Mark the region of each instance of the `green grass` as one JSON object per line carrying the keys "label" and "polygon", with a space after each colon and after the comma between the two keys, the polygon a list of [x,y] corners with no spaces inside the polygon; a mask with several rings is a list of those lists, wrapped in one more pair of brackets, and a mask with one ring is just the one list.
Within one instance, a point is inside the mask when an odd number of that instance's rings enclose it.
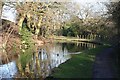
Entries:
{"label": "green grass", "polygon": [[92,49],[91,49],[84,51],[80,54],[72,55],[72,58],[59,66],[59,67],[54,69],[54,73],[50,75],[53,77],[56,78],[92,78],[92,75],[93,63],[95,60],[95,55],[101,51],[109,47],[110,46],[100,46],[100,47]]}

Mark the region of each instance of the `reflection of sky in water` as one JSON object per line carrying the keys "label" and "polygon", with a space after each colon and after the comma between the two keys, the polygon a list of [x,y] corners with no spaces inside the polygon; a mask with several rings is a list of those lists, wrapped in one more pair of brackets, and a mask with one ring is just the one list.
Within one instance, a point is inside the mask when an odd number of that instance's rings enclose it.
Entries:
{"label": "reflection of sky in water", "polygon": [[54,48],[50,50],[50,54],[53,54],[49,56],[51,57],[51,66],[52,68],[57,67],[62,63],[69,59],[70,58],[70,54],[69,54],[67,49],[65,47],[62,51],[62,47],[58,45],[58,47],[52,47]]}
{"label": "reflection of sky in water", "polygon": [[[44,77],[49,76],[49,73],[50,75],[52,69],[59,66],[60,64],[65,62],[66,61],[71,58],[71,54],[75,54],[80,53],[81,50],[89,49],[90,48],[94,48],[95,46],[96,45],[86,43],[82,43],[78,44],[78,45],[74,43],[70,44],[71,43],[67,43],[63,44],[62,43],[58,44],[52,44],[52,47],[51,44],[46,46],[48,46],[49,51],[47,51],[47,48],[40,48],[39,50],[40,52],[38,54],[38,60],[40,63],[40,67],[39,65],[40,71],[38,71],[38,69],[36,67],[37,59],[34,53],[31,63],[30,61],[30,71],[34,71],[34,74],[38,73],[36,72],[41,72],[41,75]],[[0,77],[6,78],[10,78],[17,73],[19,74],[19,72],[17,72],[17,69],[15,61],[11,62],[7,63],[9,64],[0,65]],[[70,49],[74,50],[72,52],[68,52],[69,48]],[[75,50],[78,49],[77,51]],[[81,48],[83,49],[80,49]]]}
{"label": "reflection of sky in water", "polygon": [[0,79],[3,78],[12,78],[17,72],[16,62],[14,61],[7,64],[1,65],[0,66]]}

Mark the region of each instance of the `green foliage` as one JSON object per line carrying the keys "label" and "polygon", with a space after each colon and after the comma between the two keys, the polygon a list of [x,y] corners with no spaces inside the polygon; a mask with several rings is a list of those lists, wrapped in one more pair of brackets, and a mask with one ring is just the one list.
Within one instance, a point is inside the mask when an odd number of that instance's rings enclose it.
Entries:
{"label": "green foliage", "polygon": [[32,59],[32,55],[34,50],[34,45],[32,39],[32,34],[26,27],[25,23],[23,23],[23,25],[20,31],[21,38],[22,44],[21,43],[21,48],[20,61],[23,69],[25,69],[26,64]]}
{"label": "green foliage", "polygon": [[[79,22],[77,21],[76,23],[74,20],[73,24],[71,21],[69,24],[65,24],[64,28],[63,26],[62,35],[65,36],[69,36],[76,37],[80,35],[88,35],[89,32],[86,30],[85,26],[83,26],[83,25],[79,19],[78,18]],[[69,27],[68,28],[68,26],[69,26]]]}
{"label": "green foliage", "polygon": [[84,20],[79,18],[80,17],[74,17],[72,18],[67,22],[64,24],[62,31],[62,35],[65,36],[71,37],[75,37],[82,38],[80,37],[84,38],[93,39],[91,35],[93,35],[93,36],[95,40],[104,41],[110,42],[111,36],[112,38],[115,34],[115,29],[113,28],[114,26],[109,25],[111,26],[106,25],[107,19],[103,17],[99,19],[100,18],[92,18],[88,19],[90,18]]}

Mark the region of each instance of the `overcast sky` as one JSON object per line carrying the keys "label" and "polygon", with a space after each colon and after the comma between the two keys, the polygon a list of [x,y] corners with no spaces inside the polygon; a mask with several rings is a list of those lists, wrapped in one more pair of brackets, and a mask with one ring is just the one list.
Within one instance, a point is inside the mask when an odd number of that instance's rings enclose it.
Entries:
{"label": "overcast sky", "polygon": [[76,1],[78,5],[82,8],[86,7],[87,8],[88,7],[89,9],[91,5],[92,7],[91,6],[92,10],[92,11],[97,13],[102,14],[106,13],[107,9],[105,5],[102,3],[109,3],[109,0],[74,0],[75,3]]}
{"label": "overcast sky", "polygon": [[[99,13],[107,10],[106,8],[105,5],[103,5],[101,2],[108,2],[109,0],[67,0],[67,1],[69,1],[69,2],[77,2],[77,3],[81,7],[82,6],[82,7],[87,7],[90,6],[90,5],[93,5],[93,7],[92,7],[94,12],[96,12],[99,11]],[[11,20],[12,22],[15,22],[16,16],[15,15],[16,15],[16,12],[14,14],[11,12],[14,11],[14,9],[12,10],[12,8],[10,10],[7,10],[7,12],[5,11],[5,12],[3,12],[3,14],[2,14],[2,18],[6,19]],[[59,2],[59,0],[44,0],[44,1],[56,1]],[[5,1],[12,1],[15,2],[16,0],[5,0]],[[66,0],[60,0],[62,2],[62,1],[66,1]],[[24,1],[24,0],[20,0],[20,1]],[[4,8],[8,6],[4,6]],[[28,1],[31,1],[31,0]],[[89,3],[89,6],[88,3]],[[100,10],[103,10],[103,11]],[[3,14],[5,14],[3,15]],[[9,16],[7,17],[7,16]],[[8,17],[9,17],[9,18]]]}

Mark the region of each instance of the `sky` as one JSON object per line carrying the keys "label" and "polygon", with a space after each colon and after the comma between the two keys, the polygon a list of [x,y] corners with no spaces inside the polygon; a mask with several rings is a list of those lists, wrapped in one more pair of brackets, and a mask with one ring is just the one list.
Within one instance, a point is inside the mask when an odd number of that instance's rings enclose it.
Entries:
{"label": "sky", "polygon": [[109,0],[73,0],[76,2],[84,3],[89,2],[107,2]]}
{"label": "sky", "polygon": [[102,3],[109,3],[109,0],[74,0],[75,3],[76,1],[79,6],[80,7],[84,8],[84,7],[88,8],[87,7],[89,8],[91,6],[93,7],[91,7],[93,12],[95,12],[99,14],[103,14],[106,13],[107,9],[105,5]]}
{"label": "sky", "polygon": [[96,10],[97,8],[100,9],[98,8],[103,8],[105,6],[100,3],[102,3],[107,2],[108,4],[109,0],[75,0],[73,1],[78,3],[78,5],[87,5],[87,3],[90,3],[91,5],[95,5]]}
{"label": "sky", "polygon": [[[41,1],[39,2],[43,1],[42,2],[50,1],[55,2],[53,1],[62,2],[66,2],[64,1],[71,2],[75,1],[78,2],[97,2],[95,1],[100,2],[104,2],[108,0],[19,0],[20,1],[29,1],[27,2],[36,1]],[[16,2],[17,0],[1,0],[4,1]],[[118,1],[116,0],[110,0],[113,1]]]}
{"label": "sky", "polygon": [[[93,5],[92,9],[93,7],[93,11],[98,12],[96,11],[104,10],[105,11],[106,10],[105,6],[100,2],[107,2],[110,0],[68,0],[67,1],[71,2],[77,2],[77,4],[81,7],[82,4],[82,7],[87,7],[89,2],[89,6],[92,5]],[[10,9],[12,10],[3,11],[2,18],[3,19],[12,20],[10,21],[15,22],[16,18],[15,14],[16,16],[16,11],[13,15],[12,11],[15,11],[15,9]],[[46,1],[55,1],[59,2],[59,0],[43,0]],[[5,0],[8,1],[17,1],[15,0]],[[62,0],[61,1],[61,2],[64,1],[66,1],[67,0]],[[9,6],[4,6],[4,8],[7,7]],[[25,0],[21,0],[19,1],[23,1]],[[31,0],[29,0],[29,1],[30,1]],[[4,15],[3,16],[3,14],[4,14]],[[11,15],[11,16],[10,17],[10,15]]]}
{"label": "sky", "polygon": [[[27,1],[28,2],[35,1],[39,2],[37,1],[42,2],[50,1],[53,2],[55,1],[60,2],[66,2],[64,1],[69,2],[74,2],[72,1],[80,2],[84,2],[82,3],[87,2],[106,2],[107,1],[116,2],[120,1],[120,0],[19,0],[20,1]],[[7,1],[14,2],[19,1],[17,0],[0,0],[3,1]]]}
{"label": "sky", "polygon": [[[10,6],[4,5],[2,9],[2,13],[1,18],[2,19],[8,20],[12,22],[16,22],[17,11],[16,10],[14,7],[12,9]],[[11,6],[15,6],[13,5],[11,4]]]}

